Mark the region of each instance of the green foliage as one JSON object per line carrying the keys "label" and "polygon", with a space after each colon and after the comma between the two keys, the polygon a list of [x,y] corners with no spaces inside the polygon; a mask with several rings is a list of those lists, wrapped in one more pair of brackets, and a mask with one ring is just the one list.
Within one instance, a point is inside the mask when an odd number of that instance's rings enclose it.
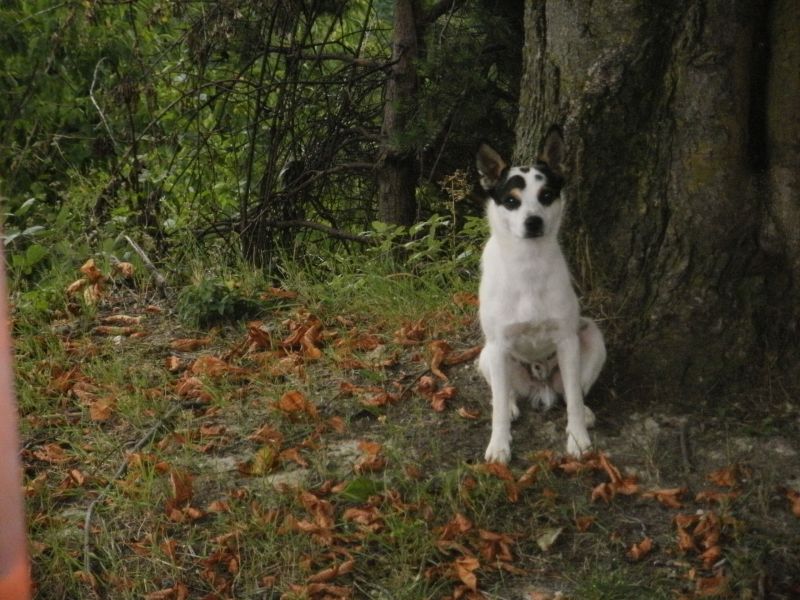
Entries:
{"label": "green foliage", "polygon": [[195,284],[184,287],[180,292],[177,303],[177,312],[182,321],[194,327],[205,327],[227,321],[239,320],[255,317],[263,308],[263,304],[254,299],[243,294],[232,281],[223,281],[214,277],[202,279]]}

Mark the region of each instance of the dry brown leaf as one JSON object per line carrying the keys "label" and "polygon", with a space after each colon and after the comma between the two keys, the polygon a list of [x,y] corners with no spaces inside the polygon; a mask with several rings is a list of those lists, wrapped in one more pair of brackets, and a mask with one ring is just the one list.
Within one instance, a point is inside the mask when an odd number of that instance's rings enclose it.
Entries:
{"label": "dry brown leaf", "polygon": [[695,498],[695,501],[700,502],[705,502],[718,504],[730,502],[739,496],[741,492],[735,491],[722,492],[706,490],[698,493]]}
{"label": "dry brown leaf", "polygon": [[436,412],[443,412],[446,408],[446,403],[456,395],[456,388],[452,386],[446,386],[440,390],[433,393],[431,397],[431,407]]}
{"label": "dry brown leaf", "polygon": [[104,422],[110,419],[114,411],[115,403],[112,398],[101,398],[88,404],[90,419],[95,422]]}
{"label": "dry brown leaf", "polygon": [[475,466],[474,470],[497,477],[498,478],[505,481],[509,481],[513,482],[515,479],[511,470],[507,465],[500,463],[493,462],[491,463],[483,463]]}
{"label": "dry brown leaf", "polygon": [[708,548],[703,552],[699,555],[699,559],[703,561],[703,567],[708,570],[712,568],[720,559],[722,555],[722,551],[720,545],[715,545]]}
{"label": "dry brown leaf", "polygon": [[448,377],[442,372],[440,368],[443,364],[446,356],[451,350],[451,349],[448,343],[442,340],[435,340],[429,344],[429,349],[431,353],[430,366],[431,372],[437,377],[444,381],[449,381]]}
{"label": "dry brown leaf", "polygon": [[129,262],[117,262],[112,268],[123,277],[127,279],[132,278],[135,272],[135,268],[133,264]]}
{"label": "dry brown leaf", "polygon": [[276,404],[276,407],[283,412],[291,416],[303,413],[314,419],[319,415],[316,406],[300,392],[296,390],[292,390],[285,393]]}
{"label": "dry brown leaf", "polygon": [[103,275],[96,265],[94,259],[90,258],[80,267],[80,272],[87,278],[90,283],[95,283],[104,279]]}
{"label": "dry brown leaf", "polygon": [[455,539],[473,529],[473,523],[469,519],[461,513],[456,513],[456,515],[446,524],[437,530],[439,539],[441,541],[450,541]]}
{"label": "dry brown leaf", "polygon": [[132,336],[140,331],[137,327],[129,326],[119,326],[101,325],[93,328],[92,332],[97,335],[114,336]]}
{"label": "dry brown leaf", "polygon": [[268,287],[266,291],[262,293],[259,297],[263,300],[278,299],[294,299],[298,297],[298,293],[294,291],[287,290],[280,288]]}
{"label": "dry brown leaf", "polygon": [[728,578],[721,569],[711,577],[700,577],[696,580],[695,595],[698,597],[718,597],[725,596],[728,592]]}
{"label": "dry brown leaf", "polygon": [[423,319],[412,323],[405,324],[398,330],[394,332],[394,336],[395,342],[404,345],[416,345],[422,342],[426,336],[426,329],[423,323]]}
{"label": "dry brown leaf", "polygon": [[41,461],[53,464],[59,464],[67,462],[71,459],[66,453],[65,449],[56,443],[50,443],[38,447],[38,448],[32,451],[34,457]]}
{"label": "dry brown leaf", "polygon": [[653,547],[653,540],[649,537],[645,537],[641,542],[633,544],[629,549],[626,555],[631,559],[635,561],[639,561],[650,553]]}
{"label": "dry brown leaf", "polygon": [[606,503],[610,503],[614,496],[614,488],[612,484],[606,482],[598,485],[592,490],[591,495],[591,502],[595,502],[597,499],[602,500]]}
{"label": "dry brown leaf", "polygon": [[67,296],[74,296],[81,292],[85,286],[89,284],[89,280],[85,278],[80,278],[67,286],[66,291]]}
{"label": "dry brown leaf", "polygon": [[184,338],[176,339],[170,342],[169,347],[174,350],[182,352],[189,352],[197,350],[210,344],[211,340],[210,335],[209,337],[199,338]]}
{"label": "dry brown leaf", "polygon": [[183,363],[181,359],[175,355],[171,355],[165,359],[165,368],[169,371],[173,373],[177,372],[183,367]]}
{"label": "dry brown leaf", "polygon": [[681,487],[679,488],[672,488],[652,490],[642,494],[642,498],[651,498],[655,499],[665,506],[672,508],[682,508],[682,504],[679,499],[684,494],[688,491],[686,487]]}
{"label": "dry brown leaf", "polygon": [[483,347],[479,345],[460,351],[447,353],[444,359],[444,364],[447,366],[455,366],[475,359],[480,353]]}
{"label": "dry brown leaf", "polygon": [[100,319],[100,322],[105,325],[132,326],[141,324],[143,317],[141,316],[135,316],[120,314],[115,314],[104,317]]}
{"label": "dry brown leaf", "polygon": [[591,516],[576,516],[575,521],[576,529],[580,532],[586,532],[591,526],[594,522],[595,518]]}
{"label": "dry brown leaf", "polygon": [[458,408],[457,413],[460,417],[470,420],[476,420],[480,418],[481,414],[480,410],[472,410],[462,406]]}
{"label": "dry brown leaf", "polygon": [[453,301],[455,305],[462,308],[466,306],[478,306],[479,304],[478,296],[476,294],[469,292],[458,292],[453,295]]}
{"label": "dry brown leaf", "polygon": [[480,564],[477,558],[465,556],[459,558],[454,561],[453,566],[457,578],[471,591],[477,591],[477,585],[478,581],[475,572],[480,566]]}
{"label": "dry brown leaf", "polygon": [[726,487],[735,487],[738,483],[739,466],[735,465],[731,465],[712,472],[707,476],[707,480],[719,486]]}

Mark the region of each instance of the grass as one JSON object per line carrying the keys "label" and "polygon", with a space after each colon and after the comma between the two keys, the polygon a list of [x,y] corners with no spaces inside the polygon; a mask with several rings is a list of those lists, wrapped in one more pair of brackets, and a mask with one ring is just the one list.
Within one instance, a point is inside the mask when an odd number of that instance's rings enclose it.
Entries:
{"label": "grass", "polygon": [[[700,504],[687,492],[682,509],[669,509],[637,495],[592,502],[591,490],[609,478],[601,469],[569,476],[561,468],[563,416],[554,411],[543,417],[525,412],[514,428],[516,455],[507,474],[488,471],[480,462],[490,423],[485,389],[468,364],[446,369],[450,382],[434,381],[438,390],[449,384],[457,390],[442,412],[435,412],[417,380],[429,374],[431,340],[444,339],[457,350],[479,343],[474,305],[453,298],[476,290],[475,262],[450,267],[424,258],[401,272],[397,258],[379,250],[364,257],[321,257],[281,272],[282,286],[298,295],[282,302],[261,301],[259,318],[274,340],[271,348],[251,348],[245,322],[230,320],[194,331],[174,313],[172,305],[137,287],[112,281],[98,306],[73,305],[56,316],[19,305],[15,317],[18,397],[21,412],[29,527],[38,599],[113,597],[122,599],[237,598],[514,598],[558,592],[575,599],[694,597],[700,581],[722,572],[727,581],[718,594],[746,598],[765,588],[788,599],[800,578],[795,564],[800,528],[777,488],[793,485],[732,442],[755,425],[717,415],[693,440],[702,468],[690,476],[678,471],[665,416],[652,439],[634,441],[624,414],[615,424],[613,406],[600,407],[600,439],[620,468],[637,471],[643,490],[684,483],[694,492],[707,488],[706,472],[725,464],[748,460],[751,475],[737,484],[740,496],[723,506]],[[721,515],[722,565],[704,568],[696,553],[678,551],[673,516],[700,510]],[[101,336],[92,332],[102,317],[121,312],[143,316],[142,337]],[[245,271],[241,283],[227,288],[252,299],[276,280]],[[308,342],[282,346],[312,315],[320,325]],[[218,374],[192,370],[198,356],[218,357],[229,371]],[[628,558],[627,550],[645,536],[653,537],[656,549],[641,561]],[[192,350],[171,349],[173,339],[209,337],[208,345]],[[315,408],[280,407],[285,395],[297,392]],[[425,331],[415,344],[395,332],[417,322]],[[195,376],[207,397],[182,393],[179,384]],[[82,529],[87,507],[102,494],[88,533]],[[539,469],[529,485],[513,490],[528,468]],[[208,273],[222,281],[236,281],[236,270]],[[370,405],[378,389],[388,393],[386,404]],[[130,449],[150,430],[156,434],[134,453]],[[176,355],[182,367],[170,372],[164,361]],[[782,464],[785,472],[799,465],[795,456]],[[784,429],[771,428],[760,437],[779,436]],[[799,414],[785,402],[785,418]],[[362,388],[349,393],[343,383]],[[107,414],[97,408],[108,399]],[[157,303],[162,313],[146,312]]]}

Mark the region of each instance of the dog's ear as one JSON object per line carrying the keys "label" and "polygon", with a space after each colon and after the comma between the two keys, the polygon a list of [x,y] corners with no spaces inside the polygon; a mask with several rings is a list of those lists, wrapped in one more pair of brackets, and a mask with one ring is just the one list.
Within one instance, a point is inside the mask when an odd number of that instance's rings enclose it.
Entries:
{"label": "dog's ear", "polygon": [[482,187],[486,190],[492,189],[500,179],[503,172],[507,169],[507,165],[500,155],[486,143],[482,143],[478,149],[476,159],[477,168],[481,176],[480,179]]}
{"label": "dog's ear", "polygon": [[552,170],[558,174],[563,174],[564,142],[559,126],[552,125],[545,136],[539,156],[539,160],[547,164]]}

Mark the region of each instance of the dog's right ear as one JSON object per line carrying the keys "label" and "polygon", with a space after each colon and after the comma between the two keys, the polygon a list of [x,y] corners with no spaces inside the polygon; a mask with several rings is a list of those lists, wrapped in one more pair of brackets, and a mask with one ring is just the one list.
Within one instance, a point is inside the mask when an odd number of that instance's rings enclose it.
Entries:
{"label": "dog's right ear", "polygon": [[477,168],[480,174],[480,181],[482,186],[485,190],[489,190],[497,184],[501,178],[503,173],[507,169],[507,165],[500,155],[486,143],[482,143],[478,149],[476,159]]}

